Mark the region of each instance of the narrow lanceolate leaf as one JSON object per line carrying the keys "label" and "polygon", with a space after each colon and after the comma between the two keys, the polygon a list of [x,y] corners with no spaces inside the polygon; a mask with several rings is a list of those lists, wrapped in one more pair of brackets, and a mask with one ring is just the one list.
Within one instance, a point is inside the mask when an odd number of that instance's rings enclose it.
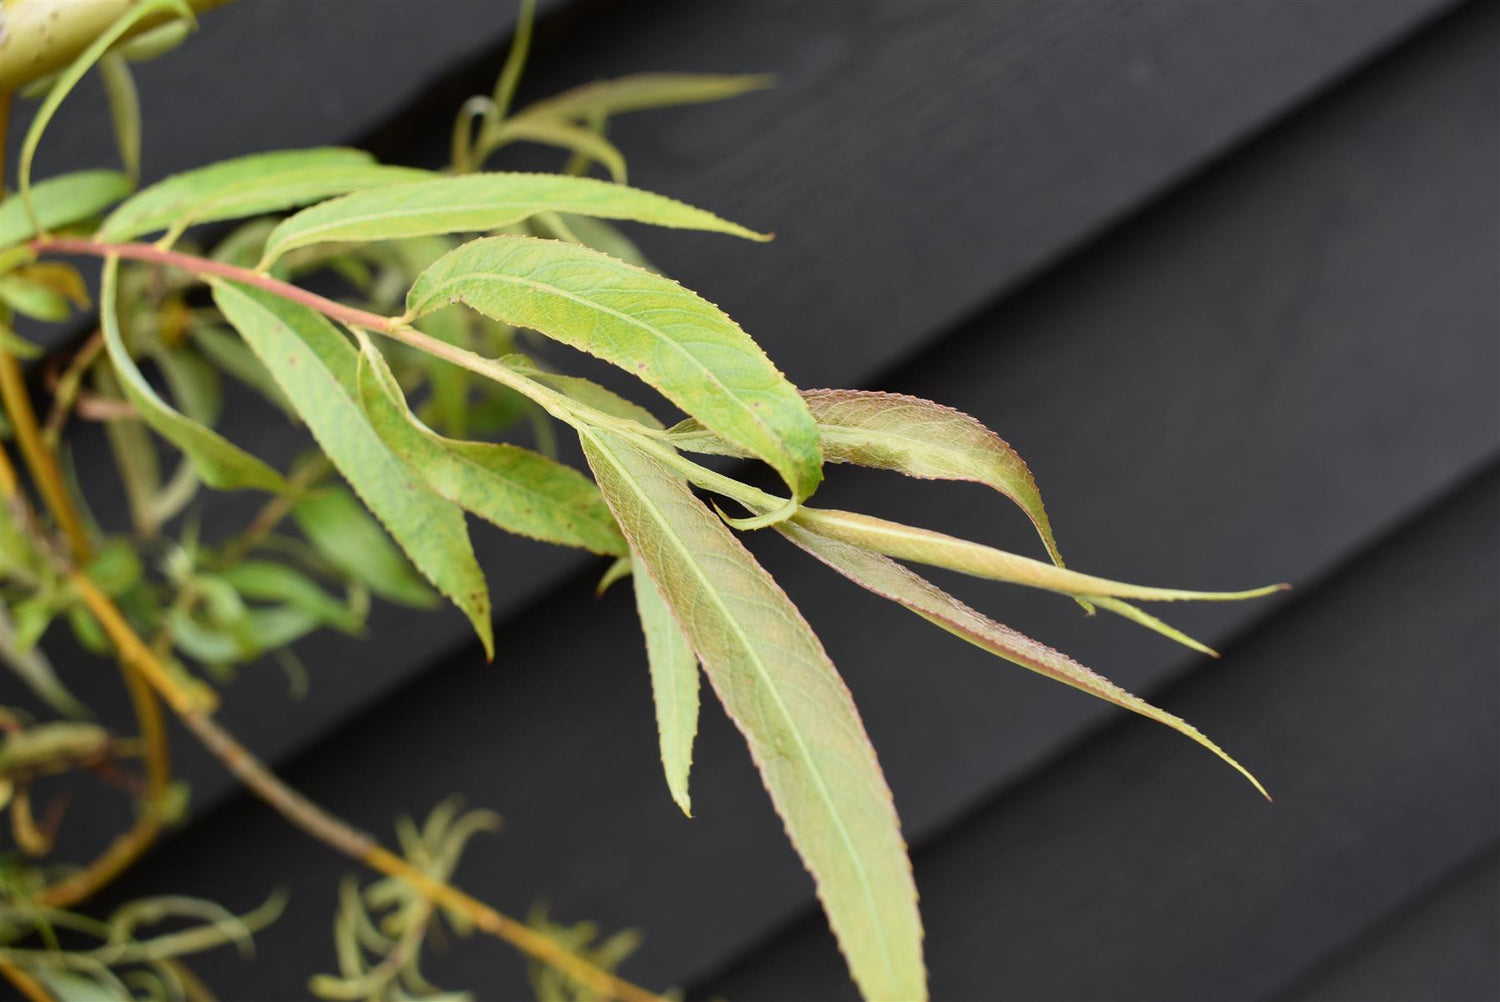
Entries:
{"label": "narrow lanceolate leaf", "polygon": [[299,501],[293,509],[293,518],[316,552],[338,571],[375,594],[394,602],[420,608],[432,608],[439,599],[387,534],[352,493],[341,487],[324,489]]}
{"label": "narrow lanceolate leaf", "polygon": [[1020,584],[1086,598],[1099,596],[1147,601],[1234,601],[1262,597],[1288,587],[1281,584],[1238,592],[1213,592],[1163,588],[1124,583],[1085,574],[962,539],[861,514],[835,510],[803,508],[793,517],[803,526],[825,536],[899,559],[937,566],[980,577]]}
{"label": "narrow lanceolate leaf", "polygon": [[617,147],[598,132],[575,125],[563,119],[539,116],[529,116],[505,122],[496,133],[490,149],[510,141],[524,141],[566,149],[578,156],[597,161],[604,166],[614,181],[623,183],[627,178],[627,169],[624,157]]}
{"label": "narrow lanceolate leaf", "polygon": [[459,441],[439,436],[415,418],[384,358],[368,338],[362,336],[359,382],[362,403],[373,427],[387,445],[418,472],[433,491],[505,530],[552,543],[583,548],[604,555],[623,556],[628,553],[625,541],[593,482],[577,471],[538,453],[512,444]]}
{"label": "narrow lanceolate leaf", "polygon": [[259,290],[223,282],[214,282],[214,299],[227,320],[239,331],[301,415],[328,458],[428,580],[459,607],[470,620],[488,652],[493,649],[488,590],[471,548],[462,510],[428,489],[416,472],[390,450],[371,425],[358,401],[358,355],[347,339],[319,314]]}
{"label": "narrow lanceolate leaf", "polygon": [[225,161],[172,176],[144,190],[120,205],[105,221],[97,238],[113,242],[129,240],[162,229],[176,234],[192,224],[240,217],[292,208],[353,191],[418,180],[432,176],[427,171],[376,164],[369,154],[353,149],[321,148],[256,154]]}
{"label": "narrow lanceolate leaf", "polygon": [[823,906],[861,992],[869,999],[926,999],[926,989],[915,887],[891,796],[847,689],[797,608],[720,521],[702,505],[673,473],[611,432],[586,428],[580,435],[594,474],[638,561],[676,617],[730,717],[741,730],[795,848],[814,877]]}
{"label": "narrow lanceolate leaf", "polygon": [[[130,193],[132,185],[129,177],[121,172],[106,170],[89,170],[53,177],[38,183],[31,190],[31,198],[39,221],[45,230],[51,230],[92,218]],[[11,198],[0,204],[0,246],[13,244],[37,235],[20,198]]]}
{"label": "narrow lanceolate leaf", "polygon": [[0,604],[0,661],[20,678],[36,695],[58,713],[68,717],[79,718],[91,716],[90,711],[69,692],[56,674],[44,652],[37,646],[26,647],[19,643],[15,627],[5,606]]}
{"label": "narrow lanceolate leaf", "polygon": [[509,369],[563,393],[574,401],[606,415],[635,422],[653,430],[662,430],[664,426],[651,412],[586,378],[556,373],[541,369],[523,355],[514,354],[502,357],[499,362]]}
{"label": "narrow lanceolate leaf", "polygon": [[[363,628],[362,619],[349,606],[335,598],[302,573],[285,565],[261,560],[245,560],[227,569],[220,575],[242,596],[248,599],[283,603],[308,615],[318,622],[348,633],[359,633]],[[275,646],[264,642],[265,647]]]}
{"label": "narrow lanceolate leaf", "polygon": [[[984,484],[1014,501],[1034,524],[1055,564],[1063,565],[1038,487],[1027,465],[1005,441],[969,414],[920,398],[892,393],[852,390],[809,390],[802,393],[819,428],[825,461],[891,470],[914,478],[968,481]],[[691,420],[673,428],[672,443],[687,450],[717,454],[738,452]]]}
{"label": "narrow lanceolate leaf", "polygon": [[771,86],[774,79],[767,75],[723,75],[659,73],[634,75],[585,85],[536,102],[519,112],[515,118],[546,117],[585,119],[601,115],[606,116],[660,107],[717,101]]}
{"label": "narrow lanceolate leaf", "polygon": [[1181,719],[1134,696],[1098,674],[1049,647],[988,618],[891,559],[819,533],[792,520],[778,525],[777,530],[804,550],[867,590],[905,607],[950,632],[995,655],[1171,727],[1213,752],[1245,777],[1262,793],[1268,796],[1258,780],[1216,744]]}
{"label": "narrow lanceolate leaf", "polygon": [[649,574],[640,571],[632,576],[638,612],[644,633],[659,736],[660,751],[668,787],[673,799],[686,815],[692,816],[688,782],[694,741],[698,726],[699,698],[698,661],[665,599]]}
{"label": "narrow lanceolate leaf", "polygon": [[439,178],[346,195],[304,210],[280,223],[267,240],[265,258],[268,262],[295,248],[328,241],[372,241],[450,233],[488,231],[508,226],[542,213],[559,212],[640,222],[667,227],[714,231],[762,241],[769,238],[682,202],[627,186],[594,179],[551,174],[491,173]]}
{"label": "narrow lanceolate leaf", "polygon": [[275,492],[286,490],[285,481],[275,470],[206,427],[191,420],[164,402],[146,380],[131,357],[122,336],[118,320],[116,294],[118,261],[112,257],[105,263],[101,294],[101,327],[105,347],[126,396],[134,405],[142,421],[183,451],[206,484],[221,489],[254,488]]}
{"label": "narrow lanceolate leaf", "polygon": [[773,466],[801,500],[811,494],[822,478],[817,427],[800,396],[744,331],[717,308],[676,283],[581,246],[524,237],[499,237],[469,242],[446,255],[416,279],[408,298],[409,311],[418,316],[460,300],[489,317],[529,328],[622,367],[655,388],[710,430]]}

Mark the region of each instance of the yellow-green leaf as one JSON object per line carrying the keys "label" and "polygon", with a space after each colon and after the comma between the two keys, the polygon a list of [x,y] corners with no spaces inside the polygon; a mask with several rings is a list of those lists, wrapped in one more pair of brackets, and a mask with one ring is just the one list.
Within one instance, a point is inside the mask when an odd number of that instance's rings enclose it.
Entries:
{"label": "yellow-green leaf", "polygon": [[326,455],[424,576],[466,614],[485,647],[492,654],[492,628],[487,587],[473,553],[462,510],[428,489],[416,472],[390,450],[371,425],[358,401],[357,353],[346,337],[317,312],[253,288],[217,280],[214,284],[214,299],[227,320],[238,330],[296,408]]}
{"label": "yellow-green leaf", "polygon": [[[31,200],[43,230],[52,230],[92,218],[130,193],[132,185],[129,177],[121,172],[108,170],[88,170],[52,177],[40,182],[31,188]],[[0,205],[0,246],[13,244],[37,235],[20,198],[10,198]]]}
{"label": "yellow-green leaf", "polygon": [[436,595],[368,511],[350,491],[339,487],[324,489],[298,502],[293,510],[293,519],[317,552],[337,570],[377,595],[401,604],[421,608],[432,608],[437,602]]}
{"label": "yellow-green leaf", "polygon": [[[310,616],[316,621],[347,633],[360,633],[364,622],[348,605],[338,600],[300,572],[283,564],[258,560],[245,560],[223,571],[220,576],[245,598],[283,603]],[[265,647],[278,646],[266,641]]]}
{"label": "yellow-green leaf", "polygon": [[97,238],[115,243],[163,229],[175,234],[192,224],[228,219],[297,207],[356,190],[414,181],[433,176],[427,171],[376,164],[367,152],[336,147],[261,153],[228,160],[168,177],[125,201],[104,221]]}
{"label": "yellow-green leaf", "polygon": [[1256,778],[1212,741],[1183,720],[1136,697],[1105,678],[1060,653],[985,616],[889,558],[814,531],[794,520],[778,524],[777,530],[801,548],[867,590],[899,604],[957,636],[1000,657],[1173,728],[1214,753],[1248,779],[1263,795],[1267,793]]}
{"label": "yellow-green leaf", "polygon": [[433,491],[504,530],[553,543],[583,548],[602,555],[623,556],[628,552],[625,541],[592,481],[577,471],[543,455],[512,444],[450,440],[438,435],[416,420],[385,360],[368,337],[362,335],[359,377],[361,399],[372,426],[390,448],[420,474]]}
{"label": "yellow-green leaf", "polygon": [[523,141],[558,147],[599,162],[605,167],[613,180],[623,183],[627,178],[626,162],[620,151],[598,132],[575,125],[564,119],[542,116],[528,116],[504,122],[480,153],[484,155],[510,141]]}
{"label": "yellow-green leaf", "polygon": [[598,115],[611,115],[660,107],[717,101],[771,86],[774,81],[770,75],[720,75],[673,73],[656,73],[635,75],[583,85],[531,104],[516,115],[518,119],[535,116],[584,119]]}
{"label": "yellow-green leaf", "polygon": [[416,317],[460,300],[487,316],[534,330],[622,367],[655,388],[711,430],[773,466],[801,500],[814,492],[822,476],[817,426],[798,393],[743,330],[717,308],[676,283],[584,247],[547,240],[508,236],[472,241],[447,254],[419,276],[407,297],[409,310]]}
{"label": "yellow-green leaf", "polygon": [[330,241],[373,241],[462,232],[488,231],[506,227],[541,213],[558,212],[635,221],[660,226],[720,232],[757,240],[769,238],[708,212],[664,196],[601,180],[541,173],[492,173],[438,178],[345,195],[304,210],[280,223],[267,239],[265,262],[273,261],[294,248]]}
{"label": "yellow-green leaf", "polygon": [[[825,461],[890,470],[915,478],[969,481],[986,485],[1014,501],[1032,521],[1055,564],[1063,566],[1038,487],[1027,465],[1005,441],[970,415],[925,399],[900,394],[854,390],[806,390],[802,394],[819,428]],[[672,429],[672,444],[691,451],[725,455],[745,455],[691,419]]]}
{"label": "yellow-green leaf", "polygon": [[673,799],[686,815],[692,815],[688,783],[694,741],[698,726],[699,696],[698,661],[685,635],[651,576],[642,570],[632,575],[638,613],[644,634],[659,737],[659,745],[668,787]]}
{"label": "yellow-green leaf", "polygon": [[1148,601],[1235,601],[1265,596],[1287,587],[1279,584],[1245,591],[1229,592],[1209,592],[1135,585],[1093,576],[941,533],[852,512],[804,507],[793,516],[794,520],[819,534],[891,557],[942,567],[970,575],[1029,586],[1084,598],[1100,596]]}
{"label": "yellow-green leaf", "polygon": [[118,261],[110,257],[104,267],[101,297],[101,326],[105,348],[126,396],[135,407],[142,421],[176,446],[189,458],[205,483],[220,489],[251,488],[280,492],[286,489],[285,481],[275,470],[206,427],[189,419],[163,401],[140,372],[125,345],[118,321],[116,294]]}
{"label": "yellow-green leaf", "polygon": [[616,434],[587,426],[579,432],[590,466],[643,571],[649,574],[682,628],[728,714],[740,728],[793,844],[814,878],[820,898],[858,986],[867,999],[926,999],[926,988],[915,887],[891,796],[848,690],[801,614],[769,575],[675,474]]}

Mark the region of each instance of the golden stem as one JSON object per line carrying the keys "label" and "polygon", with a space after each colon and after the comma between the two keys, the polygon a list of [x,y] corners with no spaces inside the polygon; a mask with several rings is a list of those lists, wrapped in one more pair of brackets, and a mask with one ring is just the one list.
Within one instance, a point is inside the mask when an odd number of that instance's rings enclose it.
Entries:
{"label": "golden stem", "polygon": [[0,963],[0,977],[3,977],[13,985],[27,1002],[55,1002],[41,985],[28,973],[16,967],[6,964]]}
{"label": "golden stem", "polygon": [[90,550],[86,532],[69,496],[55,457],[43,442],[19,364],[12,354],[0,348],[0,401],[14,428],[20,451],[47,506],[71,544],[75,560],[87,561]]}

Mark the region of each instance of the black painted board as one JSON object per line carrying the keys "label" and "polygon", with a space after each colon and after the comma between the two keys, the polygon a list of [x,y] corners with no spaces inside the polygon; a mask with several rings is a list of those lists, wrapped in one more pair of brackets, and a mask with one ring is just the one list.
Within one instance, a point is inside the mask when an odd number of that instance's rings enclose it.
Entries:
{"label": "black painted board", "polygon": [[[552,47],[539,50],[528,94],[543,94],[584,80],[647,68],[776,71],[781,86],[725,106],[637,116],[617,130],[642,185],[688,198],[782,234],[767,248],[688,234],[643,234],[645,245],[668,270],[730,310],[799,384],[864,385],[1033,272],[1448,7],[1442,2],[1127,4],[1080,0],[1072,3],[909,5],[716,3],[589,6],[558,29]],[[461,616],[383,608],[365,645],[321,637],[298,648],[320,680],[304,702],[288,706],[285,681],[273,667],[246,673],[227,699],[226,721],[272,762],[283,760],[446,654],[471,643]],[[299,6],[299,21],[264,22],[364,65],[392,48],[392,35],[454,18],[477,37],[468,4],[383,5],[372,25],[367,6]],[[478,526],[476,550],[492,574],[497,617],[511,616],[588,562]],[[301,103],[308,60],[293,46],[283,58],[300,60],[296,74],[273,73],[264,91],[240,91],[244,104],[213,98],[213,127],[177,134],[171,142],[213,154],[244,140],[202,137],[266,127]],[[288,457],[300,441],[260,411],[236,410],[225,421],[228,435],[267,456]],[[446,147],[451,106],[414,108],[411,146],[390,156],[426,163]],[[203,499],[207,527],[243,524],[254,498],[239,494]],[[182,767],[206,805],[229,789],[215,767],[187,754]],[[205,17],[205,28],[234,39],[234,17],[268,18],[284,4],[246,4]],[[314,117],[293,133],[253,131],[254,145],[299,143],[329,122]],[[80,469],[99,470],[104,461],[96,438],[75,443]],[[66,659],[73,684],[88,692],[96,667]],[[434,41],[421,73],[431,76],[454,49]],[[497,54],[468,71],[479,88],[492,76]],[[381,87],[414,87],[418,78],[381,75]],[[100,515],[121,515],[120,497],[104,494]],[[171,58],[148,69],[173,74]]]}
{"label": "black painted board", "polygon": [[[937,999],[1228,1001],[1266,998],[1363,927],[1492,847],[1500,833],[1500,624],[1494,615],[1500,574],[1499,467],[1372,552],[1229,651],[1224,663],[1162,693],[1164,705],[1213,731],[1240,725],[1242,751],[1273,773],[1274,805],[1245,797],[1234,785],[1194,768],[1174,747],[1142,728],[1117,724],[919,851],[914,863],[924,909],[933,994]],[[705,988],[702,996],[754,1000],[855,998],[820,918],[813,917]],[[1494,963],[1446,967],[1448,953],[1471,959],[1477,945],[1458,943],[1446,952],[1416,949],[1373,962],[1398,977],[1381,993],[1356,995],[1365,1002],[1493,998]],[[1493,892],[1492,876],[1473,889]]]}
{"label": "black painted board", "polygon": [[[1491,13],[1455,18],[962,331],[892,379],[892,387],[939,397],[975,412],[1016,442],[1037,472],[1074,565],[1152,581],[1226,586],[1289,577],[1310,591],[1321,575],[1496,453],[1493,217],[1493,75],[1485,44]],[[500,663],[486,669],[470,657],[449,662],[308,755],[288,773],[294,781],[376,831],[400,810],[420,812],[451,789],[508,815],[507,834],[466,862],[460,880],[514,913],[545,894],[561,916],[644,926],[650,938],[633,972],[655,985],[695,978],[810,902],[810,891],[732,733],[717,711],[708,710],[696,765],[696,819],[675,815],[659,775],[638,631],[623,593],[594,603],[585,577],[505,626]],[[888,772],[911,839],[920,841],[1047,761],[1115,711],[992,660],[857,592],[768,540],[756,540],[847,673]],[[334,898],[326,852],[301,845],[259,806],[240,802],[192,829],[126,885],[137,892],[169,877],[243,906],[278,875],[302,890],[294,916],[264,938],[283,968],[228,975],[248,996],[289,990],[330,958],[319,924]],[[1144,692],[1204,663],[1114,621],[1081,619],[1067,602],[956,582],[986,608]],[[827,502],[861,504],[1028,547],[1020,518],[980,489],[905,483],[838,470]],[[1208,756],[1161,729],[1134,721],[1196,775],[1252,800],[1253,793]],[[1170,611],[1217,643],[1253,627],[1273,607]],[[497,986],[503,955],[469,943],[432,969],[481,988]],[[1259,733],[1247,719],[1209,731],[1237,753]],[[1273,789],[1289,778],[1273,760],[1260,772]]]}
{"label": "black painted board", "polygon": [[1333,954],[1294,987],[1276,995],[1280,1002],[1488,1002],[1500,996],[1500,847],[1491,847],[1414,901],[1408,902],[1349,945]]}

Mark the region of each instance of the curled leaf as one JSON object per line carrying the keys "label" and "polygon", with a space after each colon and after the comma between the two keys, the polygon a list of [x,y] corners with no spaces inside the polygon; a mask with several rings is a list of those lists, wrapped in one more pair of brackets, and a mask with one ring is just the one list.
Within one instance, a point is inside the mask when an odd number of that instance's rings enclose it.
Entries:
{"label": "curled leaf", "polygon": [[717,101],[772,86],[774,78],[768,75],[721,75],[674,73],[635,74],[584,85],[535,102],[518,113],[516,118],[543,117],[585,119],[599,115],[612,115],[660,107]]}

